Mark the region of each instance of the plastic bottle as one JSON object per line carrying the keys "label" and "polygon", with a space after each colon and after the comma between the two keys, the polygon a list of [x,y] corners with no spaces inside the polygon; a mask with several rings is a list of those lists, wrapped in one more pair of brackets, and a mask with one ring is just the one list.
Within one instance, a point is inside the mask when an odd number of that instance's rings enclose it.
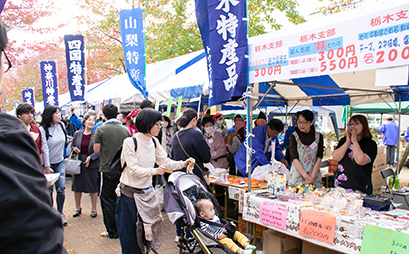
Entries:
{"label": "plastic bottle", "polygon": [[389,177],[389,183],[388,181],[389,185],[388,183],[390,189],[392,189],[394,185],[394,180],[392,176]]}
{"label": "plastic bottle", "polygon": [[398,189],[396,190],[400,189],[399,182],[399,178],[397,175],[395,178],[395,189]]}

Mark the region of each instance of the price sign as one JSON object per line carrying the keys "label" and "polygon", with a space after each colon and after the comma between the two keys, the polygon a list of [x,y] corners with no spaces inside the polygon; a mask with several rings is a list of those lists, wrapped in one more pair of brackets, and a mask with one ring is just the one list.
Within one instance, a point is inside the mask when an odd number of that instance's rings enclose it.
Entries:
{"label": "price sign", "polygon": [[364,229],[362,245],[361,246],[361,254],[375,254],[380,253],[385,254],[405,254],[409,253],[409,238],[408,234],[403,233],[388,229],[372,225],[367,225]]}
{"label": "price sign", "polygon": [[336,224],[336,217],[335,215],[324,212],[317,211],[312,209],[304,209],[301,214],[299,233],[302,237],[303,236],[332,244],[333,244]]}
{"label": "price sign", "polygon": [[259,221],[262,223],[286,230],[286,221],[288,208],[287,204],[281,202],[270,200],[263,200],[260,205],[260,212]]}

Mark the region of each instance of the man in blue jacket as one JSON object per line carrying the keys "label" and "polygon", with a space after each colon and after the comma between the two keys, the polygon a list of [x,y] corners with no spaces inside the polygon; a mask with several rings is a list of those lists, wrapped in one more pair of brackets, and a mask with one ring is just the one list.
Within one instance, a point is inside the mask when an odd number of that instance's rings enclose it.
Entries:
{"label": "man in blue jacket", "polygon": [[[281,120],[277,119],[271,119],[268,124],[257,127],[253,129],[252,148],[256,151],[252,155],[252,163],[251,168],[252,172],[257,166],[270,164],[271,156],[271,144],[275,142],[275,154],[274,156],[276,160],[281,162],[288,168],[288,163],[284,156],[280,145],[277,139],[278,134],[282,132],[284,128],[284,125]],[[245,142],[243,142],[234,157],[235,164],[238,170],[243,176],[247,177],[248,175],[246,172],[246,149]]]}
{"label": "man in blue jacket", "polygon": [[383,124],[379,130],[379,133],[384,133],[384,135],[383,144],[387,146],[387,150],[386,157],[387,163],[386,161],[387,166],[393,166],[395,159],[395,148],[399,134],[398,125],[394,122],[392,118],[388,118],[386,123]]}

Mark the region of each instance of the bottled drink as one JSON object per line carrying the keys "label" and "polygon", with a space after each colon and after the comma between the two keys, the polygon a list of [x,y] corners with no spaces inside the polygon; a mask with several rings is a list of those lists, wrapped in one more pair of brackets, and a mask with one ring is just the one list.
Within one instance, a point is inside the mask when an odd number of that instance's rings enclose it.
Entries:
{"label": "bottled drink", "polygon": [[394,180],[392,176],[390,176],[389,179],[389,188],[392,189],[394,185]]}

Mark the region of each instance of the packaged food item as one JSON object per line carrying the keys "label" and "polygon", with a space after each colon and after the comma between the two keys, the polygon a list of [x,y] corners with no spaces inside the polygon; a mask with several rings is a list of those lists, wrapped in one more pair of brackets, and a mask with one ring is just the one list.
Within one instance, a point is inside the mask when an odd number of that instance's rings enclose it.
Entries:
{"label": "packaged food item", "polygon": [[275,194],[286,189],[286,175],[279,172],[274,171],[270,171],[268,175],[268,189],[274,193]]}
{"label": "packaged food item", "polygon": [[193,174],[194,164],[195,163],[189,162],[187,168],[187,173],[192,174]]}

